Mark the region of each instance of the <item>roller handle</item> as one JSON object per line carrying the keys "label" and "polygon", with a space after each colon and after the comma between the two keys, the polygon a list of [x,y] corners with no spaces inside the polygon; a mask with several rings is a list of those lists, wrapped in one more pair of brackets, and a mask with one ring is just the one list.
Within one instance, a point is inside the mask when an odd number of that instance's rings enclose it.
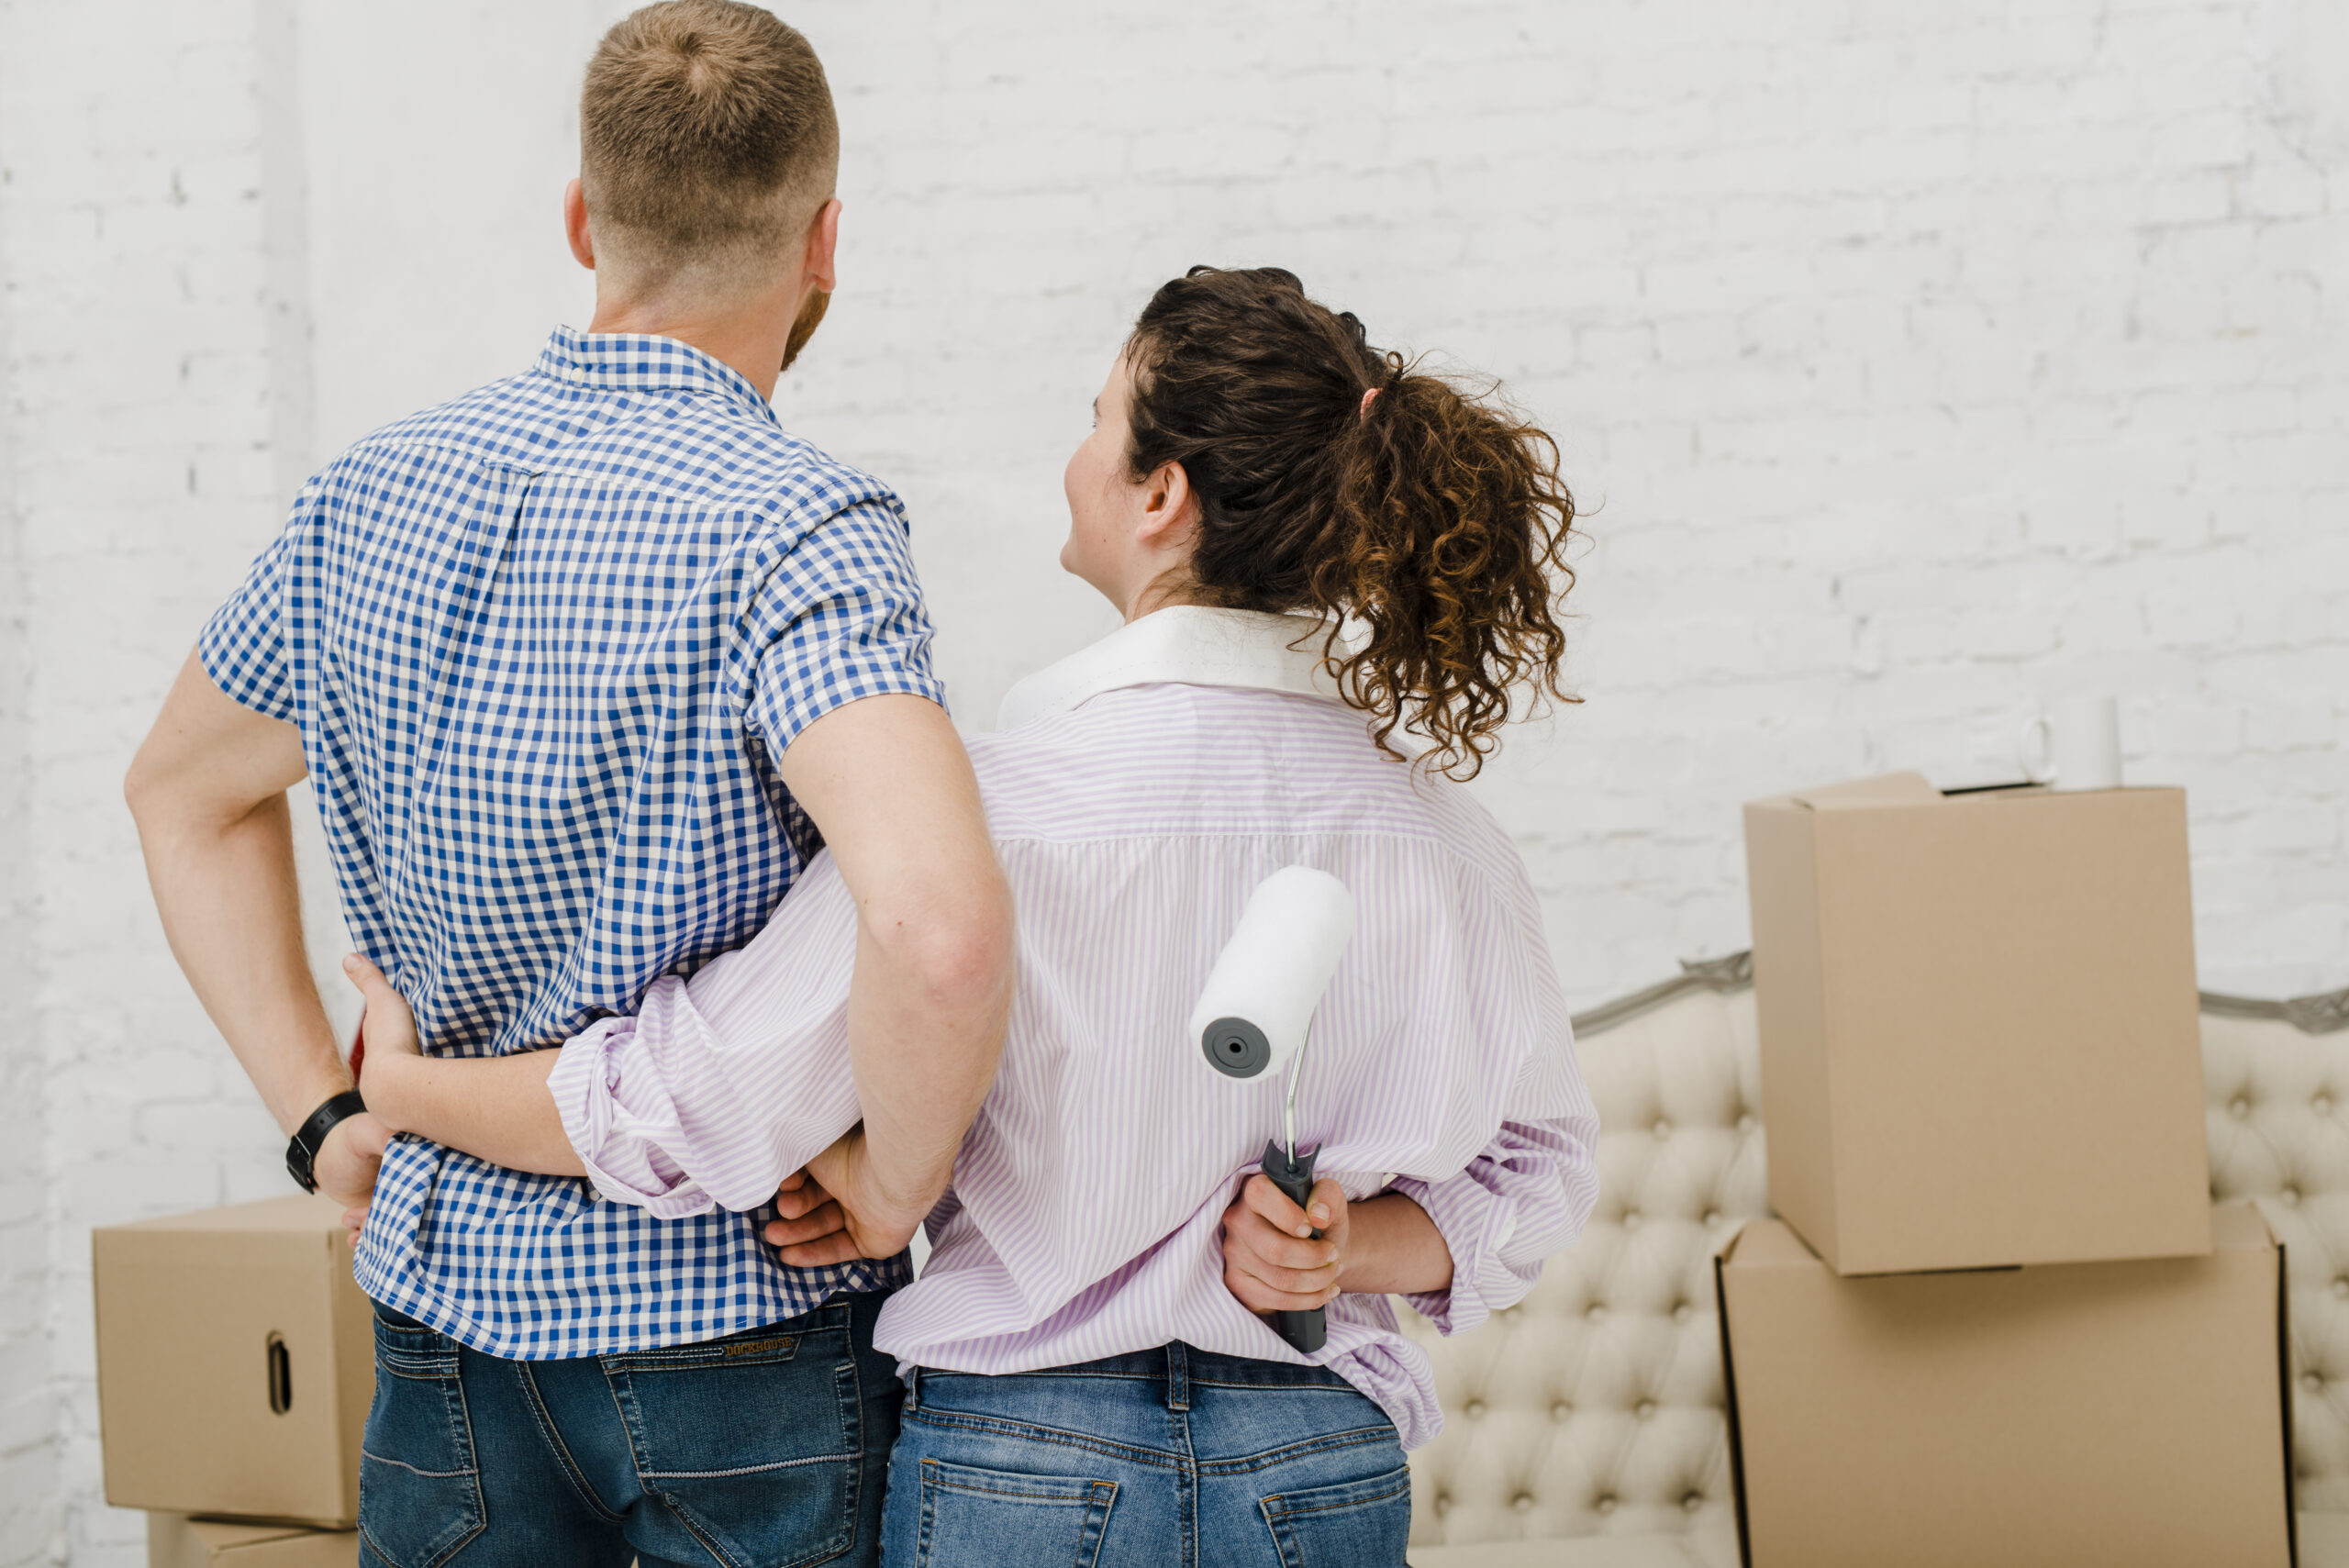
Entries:
{"label": "roller handle", "polygon": [[[1264,1174],[1302,1210],[1307,1208],[1313,1184],[1313,1172],[1319,1148],[1304,1151],[1293,1164],[1280,1141],[1267,1143],[1261,1167]],[[1308,1353],[1321,1350],[1326,1340],[1326,1308],[1317,1307],[1304,1311],[1282,1310],[1271,1314],[1275,1329],[1293,1349]],[[1313,1239],[1321,1239],[1323,1232],[1318,1228],[1310,1232]]]}

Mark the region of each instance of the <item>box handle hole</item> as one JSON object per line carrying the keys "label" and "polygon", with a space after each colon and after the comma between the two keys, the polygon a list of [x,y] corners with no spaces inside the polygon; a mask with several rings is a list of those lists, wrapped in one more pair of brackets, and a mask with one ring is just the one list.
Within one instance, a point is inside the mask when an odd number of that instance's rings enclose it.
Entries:
{"label": "box handle hole", "polygon": [[273,1413],[284,1415],[291,1408],[290,1357],[281,1336],[273,1330],[265,1338],[269,1405]]}

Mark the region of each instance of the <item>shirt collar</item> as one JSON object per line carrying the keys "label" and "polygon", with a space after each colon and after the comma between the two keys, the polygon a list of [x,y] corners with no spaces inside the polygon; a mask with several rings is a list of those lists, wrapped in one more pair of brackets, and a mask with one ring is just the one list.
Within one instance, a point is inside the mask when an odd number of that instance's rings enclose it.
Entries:
{"label": "shirt collar", "polygon": [[1276,691],[1336,702],[1342,701],[1336,684],[1321,667],[1322,621],[1318,617],[1177,605],[1167,606],[1134,620],[1115,633],[1018,683],[1005,697],[997,725],[1006,729],[1071,710],[1106,692],[1140,685],[1169,683]]}
{"label": "shirt collar", "polygon": [[714,357],[678,339],[651,334],[584,332],[560,325],[551,333],[537,365],[540,373],[567,384],[610,391],[647,391],[668,390],[714,393],[732,399],[772,424],[776,422],[772,407],[743,375]]}

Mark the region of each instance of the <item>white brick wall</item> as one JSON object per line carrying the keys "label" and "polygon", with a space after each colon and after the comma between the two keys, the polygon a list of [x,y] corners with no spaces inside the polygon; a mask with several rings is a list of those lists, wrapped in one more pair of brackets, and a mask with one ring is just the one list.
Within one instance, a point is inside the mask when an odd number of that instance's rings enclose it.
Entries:
{"label": "white brick wall", "polygon": [[[1108,626],[1085,590],[1055,575],[1060,468],[1121,331],[1152,284],[1195,261],[1285,263],[1390,341],[1496,373],[1558,434],[1589,516],[1575,666],[1586,703],[1518,740],[1481,786],[1526,846],[1573,995],[1588,1002],[1745,940],[1737,803],[1773,789],[1897,765],[1969,781],[2005,774],[2012,733],[2044,695],[2106,689],[2124,696],[2131,776],[2189,786],[2205,981],[2270,995],[2349,984],[2349,13],[2325,0],[2005,0],[1476,4],[868,6],[815,0],[789,12],[826,54],[845,122],[843,294],[779,405],[787,422],[894,479],[908,496],[962,717],[982,728],[1011,678]],[[288,479],[373,423],[526,362],[550,321],[585,314],[555,222],[577,72],[609,0],[346,6],[282,0],[132,0],[107,9],[0,2],[0,987],[34,1004],[0,1058],[0,1562],[134,1563],[137,1521],[99,1503],[86,1295],[88,1224],[278,1191],[275,1135],[168,964],[115,784],[201,617],[272,530]]]}

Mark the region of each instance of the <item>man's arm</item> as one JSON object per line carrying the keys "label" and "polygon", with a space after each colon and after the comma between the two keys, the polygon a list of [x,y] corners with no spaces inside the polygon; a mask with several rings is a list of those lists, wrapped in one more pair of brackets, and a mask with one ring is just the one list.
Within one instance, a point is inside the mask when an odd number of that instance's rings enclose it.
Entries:
{"label": "man's arm", "polygon": [[858,911],[857,948],[848,1017],[852,1065],[863,1119],[863,1132],[811,1168],[848,1214],[847,1247],[866,1256],[890,1256],[905,1245],[947,1186],[956,1150],[995,1076],[1012,985],[1013,915],[1008,889],[996,858],[968,754],[943,710],[926,697],[890,693],[834,707],[797,734],[780,761],[783,782],[824,836]]}
{"label": "man's arm", "polygon": [[[227,1040],[283,1130],[289,1135],[325,1100],[351,1086],[306,962],[302,937],[286,791],[307,773],[296,727],[248,710],[218,690],[196,657],[190,655],[128,773],[124,790],[139,829],[151,886],[172,950],[212,1020]],[[321,1190],[350,1204],[365,1202],[387,1139],[381,1122],[363,1113],[334,1127],[313,1165]]]}

